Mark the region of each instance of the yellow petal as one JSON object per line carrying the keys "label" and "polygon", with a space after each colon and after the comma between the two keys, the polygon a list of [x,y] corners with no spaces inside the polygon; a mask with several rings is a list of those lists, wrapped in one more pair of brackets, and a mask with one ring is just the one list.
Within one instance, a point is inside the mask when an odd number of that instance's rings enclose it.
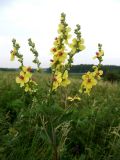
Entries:
{"label": "yellow petal", "polygon": [[27,72],[27,67],[23,66],[22,68],[23,72]]}
{"label": "yellow petal", "polygon": [[21,81],[19,77],[16,77],[16,83],[21,83]]}

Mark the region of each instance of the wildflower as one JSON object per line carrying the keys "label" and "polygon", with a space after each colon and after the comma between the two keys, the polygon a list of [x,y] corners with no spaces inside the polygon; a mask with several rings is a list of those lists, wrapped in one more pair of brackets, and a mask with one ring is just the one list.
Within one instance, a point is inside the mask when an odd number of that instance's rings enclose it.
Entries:
{"label": "wildflower", "polygon": [[62,74],[62,73],[58,71],[59,72],[56,72],[53,78],[53,83],[52,90],[56,90],[60,85],[62,81],[62,76],[61,78]]}
{"label": "wildflower", "polygon": [[32,72],[31,74],[32,70],[31,67],[28,67],[24,66],[23,65],[22,70],[30,79],[32,75]]}
{"label": "wildflower", "polygon": [[[82,76],[82,81],[83,79],[81,86],[81,88],[85,90],[84,93],[85,93],[89,94],[93,86],[95,86],[97,83],[96,79],[94,78],[94,74],[90,72],[87,72],[86,74]],[[81,93],[81,90],[80,91]]]}
{"label": "wildflower", "polygon": [[84,43],[84,39],[80,38],[82,39],[78,40],[75,38],[71,41],[73,42],[68,46],[71,48],[71,53],[74,54],[77,52],[81,51],[85,49]]}
{"label": "wildflower", "polygon": [[69,46],[71,49],[71,53],[74,54],[76,53],[77,47],[77,39],[75,37],[72,41],[72,42]]}
{"label": "wildflower", "polygon": [[68,78],[68,71],[66,70],[63,75],[62,77],[62,81],[61,86],[65,86],[64,87],[70,84],[70,80]]}
{"label": "wildflower", "polygon": [[76,95],[77,96],[71,97],[70,95],[67,99],[67,100],[72,102],[73,101],[78,100],[76,101],[80,101],[82,99],[80,97]]}
{"label": "wildflower", "polygon": [[94,72],[93,72],[95,79],[96,77],[99,81],[101,79],[101,75],[103,75],[103,71],[98,69],[97,67],[96,67]]}
{"label": "wildflower", "polygon": [[66,53],[62,50],[58,50],[54,55],[53,59],[56,61],[59,61],[60,63],[64,63],[66,58],[67,58],[67,53]]}
{"label": "wildflower", "polygon": [[19,83],[21,88],[22,87],[26,84],[24,83],[27,83],[29,80],[29,76],[26,75],[28,74],[26,74],[22,71],[21,71],[19,76],[17,77],[16,78],[16,83]]}
{"label": "wildflower", "polygon": [[104,55],[104,51],[102,50],[98,52],[96,52],[96,56],[93,57],[93,59],[99,58],[103,56]]}
{"label": "wildflower", "polygon": [[60,38],[56,37],[54,43],[53,42],[54,46],[59,46],[60,44],[60,40],[61,42],[60,37],[58,37]]}

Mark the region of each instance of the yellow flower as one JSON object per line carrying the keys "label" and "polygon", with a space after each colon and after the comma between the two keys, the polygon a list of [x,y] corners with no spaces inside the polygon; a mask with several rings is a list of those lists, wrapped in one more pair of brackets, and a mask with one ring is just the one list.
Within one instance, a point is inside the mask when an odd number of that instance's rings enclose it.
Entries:
{"label": "yellow flower", "polygon": [[57,62],[64,63],[67,57],[67,53],[65,53],[64,51],[60,50],[57,50],[59,51],[55,52],[53,58],[54,62],[59,61]]}
{"label": "yellow flower", "polygon": [[82,99],[80,97],[76,95],[77,96],[71,97],[70,96],[66,99],[70,101],[71,101],[71,102],[76,100],[80,101]]}
{"label": "yellow flower", "polygon": [[53,42],[54,46],[58,46],[60,43],[60,38],[56,37],[54,43]]}
{"label": "yellow flower", "polygon": [[84,43],[84,39],[80,38],[82,39],[79,41],[75,38],[71,41],[73,42],[68,46],[71,48],[71,53],[74,54],[75,54],[77,50],[79,51],[80,50],[81,51],[85,49]]}
{"label": "yellow flower", "polygon": [[16,77],[16,83],[19,83],[21,88],[22,87],[26,84],[24,83],[27,83],[29,81],[29,77],[22,71],[20,72],[20,76]]}
{"label": "yellow flower", "polygon": [[93,59],[99,58],[103,56],[104,55],[104,51],[102,50],[98,52],[96,52],[96,56],[93,57]]}
{"label": "yellow flower", "polygon": [[65,87],[66,86],[70,84],[70,80],[68,78],[68,71],[66,70],[63,75],[62,77],[62,81],[61,85]]}
{"label": "yellow flower", "polygon": [[94,74],[90,72],[87,72],[86,74],[82,76],[83,82],[82,80],[81,89],[79,91],[82,93],[84,89],[84,93],[85,93],[89,94],[93,86],[95,86],[97,83],[96,79],[94,78]]}
{"label": "yellow flower", "polygon": [[102,70],[98,70],[98,69],[97,67],[93,73],[95,78],[97,78],[99,81],[101,79],[101,75],[103,75],[103,71]]}
{"label": "yellow flower", "polygon": [[61,78],[62,74],[61,72],[56,72],[53,78],[53,85],[52,90],[56,90],[60,85],[62,81],[62,76]]}
{"label": "yellow flower", "polygon": [[90,89],[97,84],[97,82],[94,77],[92,73],[88,72],[86,74],[82,76],[83,81],[82,84],[84,87],[84,88],[89,89]]}
{"label": "yellow flower", "polygon": [[32,71],[31,67],[28,67],[24,66],[23,65],[22,70],[30,79],[32,75],[31,71]]}
{"label": "yellow flower", "polygon": [[11,55],[10,60],[13,61],[14,61],[15,57],[17,51],[15,47],[13,51],[11,51]]}

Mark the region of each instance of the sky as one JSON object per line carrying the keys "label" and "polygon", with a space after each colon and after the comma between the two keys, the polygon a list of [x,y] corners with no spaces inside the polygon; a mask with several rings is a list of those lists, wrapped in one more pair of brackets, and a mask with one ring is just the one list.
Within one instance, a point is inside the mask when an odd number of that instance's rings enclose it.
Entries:
{"label": "sky", "polygon": [[30,53],[28,43],[28,38],[32,38],[36,45],[36,49],[38,50],[39,54],[39,60],[42,62],[41,67],[49,67],[52,56],[50,52],[50,48],[52,48],[54,39],[57,35],[57,29],[60,19],[60,15],[63,11],[66,15],[66,20],[70,27],[74,30],[76,24],[81,24],[81,29],[82,37],[84,38],[85,42],[86,49],[83,51],[75,55],[74,60],[74,64],[97,64],[97,60],[93,60],[92,58],[97,50],[97,44],[102,42],[104,52],[105,52],[103,64],[114,65],[120,65],[120,16],[120,0],[0,0],[0,67],[15,68],[19,67],[19,63],[16,60],[12,62],[10,60],[10,52],[12,49],[12,39],[15,38],[21,47],[20,52],[24,57],[24,65],[35,67],[32,63],[33,57],[32,53]]}

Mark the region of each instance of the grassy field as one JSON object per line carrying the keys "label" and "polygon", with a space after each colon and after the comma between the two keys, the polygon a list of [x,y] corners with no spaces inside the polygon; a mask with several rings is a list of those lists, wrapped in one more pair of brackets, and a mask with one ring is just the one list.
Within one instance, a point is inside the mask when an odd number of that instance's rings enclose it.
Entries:
{"label": "grassy field", "polygon": [[49,85],[49,75],[43,74],[42,75],[36,74],[35,78],[38,84],[37,100],[32,101],[32,97],[24,93],[20,87],[15,83],[15,76],[18,74],[15,72],[0,72],[0,141],[0,160],[120,160],[120,83],[99,82],[98,86],[94,88],[90,96],[82,95],[82,100],[75,102],[70,102],[66,101],[66,97],[70,95],[74,95],[78,93],[79,83],[79,76],[75,75],[70,76],[72,82],[68,88],[64,89],[60,89],[53,97],[53,103],[49,106],[44,102],[46,102]]}

